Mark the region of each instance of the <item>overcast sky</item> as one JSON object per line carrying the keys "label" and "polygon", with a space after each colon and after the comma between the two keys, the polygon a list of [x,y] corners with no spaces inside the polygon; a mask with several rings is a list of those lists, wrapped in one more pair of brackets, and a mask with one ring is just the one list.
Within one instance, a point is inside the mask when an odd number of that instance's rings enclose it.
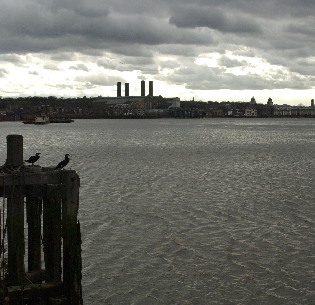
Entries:
{"label": "overcast sky", "polygon": [[315,97],[315,0],[123,0],[22,0],[18,2],[10,0],[0,0],[0,96],[87,96],[116,96],[116,81],[130,82],[130,95],[140,95],[140,80],[154,80],[154,94],[169,97],[179,96],[182,100],[249,101],[253,95],[259,103],[266,103],[269,96],[277,104],[303,104],[309,106],[311,99]]}

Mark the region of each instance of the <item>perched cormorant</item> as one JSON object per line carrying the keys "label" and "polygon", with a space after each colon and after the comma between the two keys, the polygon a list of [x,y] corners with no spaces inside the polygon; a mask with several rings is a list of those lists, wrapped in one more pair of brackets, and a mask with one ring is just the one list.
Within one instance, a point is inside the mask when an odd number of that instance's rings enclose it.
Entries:
{"label": "perched cormorant", "polygon": [[24,160],[25,162],[32,163],[32,166],[40,157],[40,155],[39,157],[40,153],[36,153],[36,155],[31,156],[28,160]]}
{"label": "perched cormorant", "polygon": [[69,156],[71,155],[67,154],[65,155],[65,159],[60,162],[55,168],[56,169],[60,168],[61,169],[66,166],[69,162],[70,158],[69,160]]}

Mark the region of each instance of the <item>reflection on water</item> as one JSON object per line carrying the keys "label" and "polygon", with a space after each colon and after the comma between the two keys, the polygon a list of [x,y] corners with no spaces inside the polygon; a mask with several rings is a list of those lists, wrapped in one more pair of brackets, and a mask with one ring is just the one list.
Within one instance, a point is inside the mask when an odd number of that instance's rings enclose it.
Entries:
{"label": "reflection on water", "polygon": [[315,304],[314,267],[315,261],[314,246],[315,232],[314,185],[315,121],[311,119],[294,120],[233,119],[164,120],[83,120],[70,124],[52,124],[44,126],[23,125],[16,123],[0,123],[2,138],[0,145],[0,162],[5,162],[5,135],[12,133],[24,134],[25,156],[38,151],[42,153],[38,164],[47,166],[54,165],[66,152],[72,155],[69,167],[77,170],[81,178],[80,218],[83,237],[83,272],[84,302],[89,305],[108,304],[171,304],[249,304]]}

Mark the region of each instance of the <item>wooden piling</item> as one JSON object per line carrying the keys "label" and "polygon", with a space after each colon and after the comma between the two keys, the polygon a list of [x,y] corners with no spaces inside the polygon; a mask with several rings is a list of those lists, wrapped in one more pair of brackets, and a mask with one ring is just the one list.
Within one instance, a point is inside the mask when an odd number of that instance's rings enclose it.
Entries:
{"label": "wooden piling", "polygon": [[69,299],[72,305],[83,304],[82,300],[81,273],[81,246],[77,247],[81,242],[78,230],[80,229],[77,219],[77,215],[79,206],[79,191],[80,181],[78,175],[74,172],[69,171],[67,172],[63,172],[63,182],[66,186],[66,193],[62,203],[62,216],[63,238],[63,273],[64,293]]}
{"label": "wooden piling", "polygon": [[[24,237],[24,190],[23,185],[15,185],[13,180],[13,184],[8,189],[8,196],[7,205],[8,213],[7,217],[8,241],[8,280],[11,285],[20,285],[24,280],[24,275],[25,271],[24,266],[24,256],[25,252]],[[19,135],[9,135],[7,138],[7,157],[6,166],[13,168],[14,167],[19,167],[23,166],[23,137]]]}
{"label": "wooden piling", "polygon": [[[6,225],[3,237],[7,242],[7,256],[8,260],[7,271],[4,267],[6,276],[0,279],[0,304],[4,304],[4,297],[10,298],[10,304],[29,304],[52,305],[62,304],[73,305],[83,305],[81,281],[82,277],[81,240],[80,225],[78,220],[79,194],[80,179],[74,170],[54,170],[54,168],[44,168],[31,166],[23,166],[23,137],[18,135],[9,135],[7,139],[7,158],[5,166],[0,167],[0,196],[7,198],[6,205],[7,210],[1,211],[8,217],[2,226]],[[27,255],[28,273],[25,273],[24,259],[25,254],[24,227],[24,198],[26,202],[27,232],[28,250]],[[6,267],[6,258],[3,251],[1,264]],[[42,246],[44,254],[45,270],[42,265]]]}
{"label": "wooden piling", "polygon": [[41,197],[34,195],[36,187],[32,186],[28,188],[28,194],[26,197],[26,208],[28,228],[28,271],[33,272],[41,270],[41,223],[42,205],[42,201]]}
{"label": "wooden piling", "polygon": [[12,167],[19,167],[23,165],[23,137],[20,135],[8,135],[7,138],[7,156],[6,165]]}
{"label": "wooden piling", "polygon": [[25,252],[24,237],[24,200],[23,193],[21,187],[12,188],[8,189],[13,193],[11,197],[8,198],[7,203],[7,209],[8,213],[7,220],[8,242],[8,280],[11,285],[20,285],[24,280],[24,275],[25,271],[24,266],[24,256]]}
{"label": "wooden piling", "polygon": [[45,281],[55,283],[61,282],[61,275],[62,271],[61,264],[61,199],[58,193],[58,186],[54,185],[47,185],[47,188],[45,196],[43,200],[43,244],[44,248],[45,268],[46,273],[45,276]]}

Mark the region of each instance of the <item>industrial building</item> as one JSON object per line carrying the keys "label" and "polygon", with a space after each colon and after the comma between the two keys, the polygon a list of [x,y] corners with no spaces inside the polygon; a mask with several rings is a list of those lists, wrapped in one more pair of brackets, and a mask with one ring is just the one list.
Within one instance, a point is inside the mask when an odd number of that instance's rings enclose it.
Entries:
{"label": "industrial building", "polygon": [[125,83],[124,88],[125,88],[124,97],[122,94],[122,86],[121,82],[117,82],[117,97],[102,97],[94,100],[94,105],[99,109],[103,109],[104,113],[107,113],[111,116],[122,116],[147,116],[158,115],[160,116],[167,115],[169,109],[176,108],[180,108],[180,100],[178,97],[170,98],[165,98],[160,95],[156,96],[155,97],[153,93],[154,85],[153,81],[149,81],[149,91],[146,96],[146,85],[144,79],[141,82],[141,95],[139,96],[130,95],[129,87],[129,83]]}
{"label": "industrial building", "polygon": [[153,92],[154,88],[154,84],[153,81],[149,81],[149,91],[147,96],[146,93],[145,82],[143,79],[141,82],[141,96],[136,96],[130,95],[129,88],[129,83],[125,83],[125,93],[122,97],[122,86],[121,82],[117,82],[117,97],[103,97],[94,101],[97,103],[104,103],[108,105],[120,105],[128,103],[129,104],[133,102],[140,102],[144,101],[152,105],[147,105],[147,109],[153,109],[155,102],[159,102],[159,104],[162,102],[168,103],[170,107],[180,107],[180,98],[177,97],[165,98],[160,95],[154,96]]}

